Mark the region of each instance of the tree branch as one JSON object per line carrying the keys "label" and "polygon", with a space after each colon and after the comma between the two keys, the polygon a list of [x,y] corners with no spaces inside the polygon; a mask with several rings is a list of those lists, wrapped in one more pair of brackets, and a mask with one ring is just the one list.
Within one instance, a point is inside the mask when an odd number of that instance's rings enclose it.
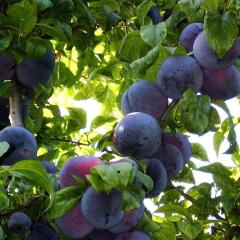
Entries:
{"label": "tree branch", "polygon": [[21,97],[20,97],[18,84],[17,84],[16,80],[12,80],[12,95],[9,99],[10,109],[10,118],[11,126],[23,126],[22,113]]}
{"label": "tree branch", "polygon": [[12,213],[20,211],[31,207],[34,206],[37,201],[40,197],[40,195],[36,195],[38,196],[35,196],[26,203],[21,205],[16,206],[16,208],[8,210],[8,211],[1,213],[0,212],[0,217],[6,217],[12,214]]}

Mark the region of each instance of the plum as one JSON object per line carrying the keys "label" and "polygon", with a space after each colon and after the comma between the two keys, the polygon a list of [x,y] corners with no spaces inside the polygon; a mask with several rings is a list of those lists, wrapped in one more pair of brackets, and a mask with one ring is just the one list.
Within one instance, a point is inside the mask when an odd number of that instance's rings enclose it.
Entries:
{"label": "plum", "polygon": [[235,61],[238,57],[240,54],[240,40],[238,39],[235,41],[232,47],[225,55],[222,59],[219,58],[217,54],[209,45],[206,39],[205,34],[204,32],[203,32],[199,34],[194,42],[193,49],[194,56],[195,58],[199,63],[202,67],[211,70],[217,70],[227,68],[233,65]]}
{"label": "plum", "polygon": [[139,223],[142,218],[144,214],[145,208],[143,204],[141,204],[139,208],[131,210],[132,211],[125,212],[123,219],[116,225],[114,227],[107,229],[111,232],[117,234],[128,231],[129,230],[136,226]]}
{"label": "plum", "polygon": [[13,78],[15,74],[15,61],[14,57],[11,53],[7,52],[8,53],[1,53],[0,56],[0,82],[4,81],[5,80],[9,80],[13,79]]}
{"label": "plum", "polygon": [[47,225],[43,223],[37,222],[33,224],[32,233],[30,237],[26,238],[23,239],[27,240],[59,240],[59,239],[55,232]]}
{"label": "plum", "polygon": [[80,156],[74,157],[65,162],[60,171],[59,178],[60,176],[60,187],[62,188],[72,186],[77,184],[76,179],[75,181],[74,176],[80,177],[83,181],[86,181],[85,175],[89,174],[91,168],[102,163],[102,161],[98,158],[94,156],[86,155],[82,155],[84,156]]}
{"label": "plum", "polygon": [[9,217],[8,222],[8,226],[9,230],[10,230],[15,233],[19,235],[24,236],[30,231],[32,225],[32,221],[30,217],[24,213],[22,212],[15,212]]}
{"label": "plum", "polygon": [[162,132],[159,124],[155,118],[154,118],[149,114],[138,112],[128,114],[119,122],[114,131],[113,137],[113,141],[118,152],[124,155],[128,155],[134,157],[138,159],[144,158],[150,156],[156,152],[160,146],[161,142],[161,136]]}
{"label": "plum", "polygon": [[22,63],[18,64],[16,67],[16,77],[19,82],[25,86],[30,88],[34,88],[39,84],[45,84],[50,78],[52,76],[55,64],[55,59],[53,54],[51,50],[47,48],[46,52],[42,58],[36,60],[36,59],[25,58]]}
{"label": "plum", "polygon": [[115,238],[115,234],[112,233],[106,230],[100,230],[96,229],[88,235],[89,240],[113,240]]}
{"label": "plum", "polygon": [[93,187],[89,187],[84,193],[82,197],[81,204],[81,210],[82,214],[89,223],[98,229],[107,229],[112,227],[117,224],[122,220],[124,216],[124,212],[122,210],[122,204],[121,193],[113,189],[110,193],[101,192],[97,193]]}
{"label": "plum", "polygon": [[163,21],[163,19],[161,15],[160,16],[160,12],[157,6],[154,6],[150,8],[147,14],[147,17],[148,15],[151,19],[153,24],[155,25]]}
{"label": "plum", "polygon": [[181,133],[172,134],[170,133],[164,133],[163,135],[162,142],[165,143],[169,143],[175,145],[181,152],[183,156],[184,162],[187,163],[190,158],[192,154],[191,145],[187,137]]}
{"label": "plum", "polygon": [[240,73],[238,69],[234,66],[231,66],[231,67],[223,69],[217,70],[209,70],[205,69],[203,70],[204,76],[204,80],[203,85],[201,91],[201,93],[206,94],[213,99],[218,99],[227,100],[232,98],[235,97],[240,94]]}
{"label": "plum", "polygon": [[193,44],[195,40],[199,33],[201,33],[203,30],[203,24],[201,23],[192,23],[188,25],[183,29],[183,30],[180,35],[180,40],[179,38],[180,45],[184,46],[188,51],[189,52],[191,52],[193,49]]}
{"label": "plum", "polygon": [[126,232],[121,234],[114,239],[115,240],[151,240],[151,237],[146,233],[142,231],[137,230],[133,230],[133,231]]}
{"label": "plum", "polygon": [[32,133],[23,127],[15,126],[13,127],[7,127],[1,130],[0,133],[0,142],[4,141],[8,142],[10,146],[8,150],[0,159],[1,165],[11,165],[17,162],[17,161],[30,159],[31,160],[36,158],[37,150],[37,144],[35,139]]}
{"label": "plum", "polygon": [[182,94],[189,88],[193,90],[194,92],[198,92],[201,88],[203,83],[203,74],[201,68],[195,59],[192,58],[192,57],[180,55],[175,55],[177,56],[172,56],[167,58],[160,67],[157,76],[157,84],[167,97],[174,99],[172,100],[177,100],[181,98]]}
{"label": "plum", "polygon": [[153,157],[159,159],[163,164],[167,172],[167,174],[168,180],[175,177],[176,175],[180,173],[184,166],[184,161],[183,156],[181,152],[175,145],[167,143],[163,143],[165,144],[162,144],[159,150]]}
{"label": "plum", "polygon": [[166,111],[168,106],[168,99],[162,92],[155,83],[151,83],[151,82],[145,80],[141,80],[141,81],[135,83],[129,87],[122,97],[121,104],[122,110],[125,115],[132,112],[143,112],[148,114],[151,115],[156,118],[160,118]]}
{"label": "plum", "polygon": [[41,163],[40,161],[41,165],[45,168],[48,173],[50,173],[54,174],[58,172],[59,171],[57,167],[49,162],[47,161],[41,161]]}
{"label": "plum", "polygon": [[81,203],[78,203],[74,208],[64,215],[54,220],[57,226],[64,235],[72,239],[78,239],[88,235],[88,234],[94,230],[93,226],[86,221],[81,211]]}
{"label": "plum", "polygon": [[153,188],[151,192],[147,193],[147,197],[149,198],[153,198],[157,196],[162,192],[164,191],[167,185],[168,178],[166,169],[162,163],[159,159],[152,158],[150,159],[145,159],[141,160],[147,165],[146,172],[146,174],[150,176],[152,179],[154,183],[154,184]]}

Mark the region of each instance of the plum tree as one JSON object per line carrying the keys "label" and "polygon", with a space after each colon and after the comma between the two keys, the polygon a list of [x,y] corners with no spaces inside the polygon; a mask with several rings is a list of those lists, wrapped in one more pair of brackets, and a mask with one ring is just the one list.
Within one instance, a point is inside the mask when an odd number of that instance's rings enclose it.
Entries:
{"label": "plum tree", "polygon": [[122,203],[121,196],[120,192],[114,190],[109,193],[101,192],[97,193],[93,187],[89,187],[84,193],[82,197],[81,204],[81,210],[82,214],[89,223],[98,229],[107,229],[112,227],[120,222],[124,216],[122,209]]}
{"label": "plum tree", "polygon": [[157,196],[163,191],[164,191],[167,185],[168,178],[166,169],[159,159],[152,158],[150,159],[145,159],[141,160],[147,165],[146,172],[146,174],[150,176],[152,179],[154,184],[153,188],[151,192],[147,193],[147,197],[149,198],[153,198]]}
{"label": "plum tree", "polygon": [[213,99],[218,99],[227,100],[237,96],[240,92],[240,73],[238,69],[234,66],[231,66],[231,67],[223,69],[217,70],[209,70],[205,69],[203,70],[204,76],[204,80],[201,92],[208,95],[209,96]]}
{"label": "plum tree", "polygon": [[12,54],[10,53],[1,53],[0,56],[0,82],[5,80],[9,80],[13,79],[15,72],[15,60]]}
{"label": "plum tree", "polygon": [[102,163],[102,161],[98,158],[94,156],[84,155],[83,156],[79,156],[72,158],[65,162],[61,169],[59,174],[60,180],[60,187],[62,188],[72,186],[76,184],[76,179],[75,181],[74,176],[80,177],[81,179],[85,181],[86,180],[85,175],[89,174],[91,168]]}
{"label": "plum tree", "polygon": [[112,233],[106,230],[101,230],[95,229],[95,230],[91,232],[88,236],[89,240],[114,240],[115,236],[116,238],[115,234]]}
{"label": "plum tree", "polygon": [[108,229],[111,232],[117,234],[128,231],[129,230],[136,226],[140,221],[142,218],[144,214],[145,208],[143,203],[142,203],[139,208],[134,209],[130,211],[124,213],[124,217],[123,218],[118,224],[113,227]]}
{"label": "plum tree", "polygon": [[191,88],[194,92],[198,92],[202,86],[203,80],[203,74],[201,68],[195,59],[192,58],[192,57],[180,55],[175,55],[177,56],[172,56],[166,59],[160,67],[157,76],[157,83],[159,87],[164,93],[168,97],[176,100],[180,99],[182,95],[187,89]]}
{"label": "plum tree", "polygon": [[234,64],[235,61],[240,54],[240,40],[238,39],[235,41],[232,47],[225,55],[222,59],[219,58],[217,54],[209,45],[206,39],[205,34],[204,32],[203,32],[199,34],[194,42],[193,49],[194,56],[199,63],[202,67],[210,70],[214,70],[223,69],[229,67]]}
{"label": "plum tree", "polygon": [[58,172],[59,171],[57,167],[49,162],[47,161],[42,161],[40,162],[43,167],[45,168],[48,173],[53,173],[54,174]]}
{"label": "plum tree", "polygon": [[166,169],[167,173],[168,180],[175,177],[176,175],[180,173],[184,166],[184,161],[183,156],[181,152],[175,145],[169,143],[166,143],[162,144],[159,150],[153,157],[159,159],[163,164]]}
{"label": "plum tree", "polygon": [[131,113],[126,115],[118,124],[114,130],[113,141],[117,150],[122,154],[127,155],[134,157],[138,159],[144,158],[150,156],[156,152],[160,146],[161,142],[161,129],[156,119],[146,113],[137,112]]}
{"label": "plum tree", "polygon": [[86,221],[81,211],[81,205],[79,202],[74,208],[64,215],[54,220],[57,226],[64,235],[72,239],[78,239],[88,235],[88,234],[94,230],[93,226]]}
{"label": "plum tree", "polygon": [[163,19],[161,15],[160,16],[160,12],[157,6],[154,6],[150,8],[147,14],[147,17],[148,15],[151,19],[153,24],[155,25],[163,21]]}
{"label": "plum tree", "polygon": [[131,231],[123,233],[116,237],[114,240],[151,240],[151,237],[146,233],[142,231],[136,230],[132,231]]}
{"label": "plum tree", "polygon": [[122,110],[125,115],[132,112],[143,112],[148,114],[151,115],[156,118],[160,118],[166,111],[168,106],[168,99],[162,92],[158,87],[156,84],[150,82],[145,80],[142,80],[135,83],[128,88],[125,92],[122,97],[121,104]]}
{"label": "plum tree", "polygon": [[188,25],[187,25],[183,30],[180,35],[179,42],[181,43],[179,44],[183,46],[189,51],[187,52],[191,52],[193,49],[193,45],[195,40],[199,33],[201,33],[203,30],[203,24],[201,23],[192,23]]}
{"label": "plum tree", "polygon": [[162,142],[164,143],[168,143],[176,146],[181,152],[183,156],[184,162],[187,163],[190,158],[192,154],[191,145],[188,139],[184,134],[180,133],[173,134],[169,133],[164,133],[163,135]]}
{"label": "plum tree", "polygon": [[59,240],[59,239],[55,232],[47,225],[43,223],[37,222],[33,224],[32,233],[30,237],[25,238],[25,240]]}
{"label": "plum tree", "polygon": [[36,158],[37,148],[37,144],[35,139],[32,133],[23,127],[20,127],[16,126],[14,127],[7,127],[1,130],[0,133],[0,142],[4,141],[8,142],[10,146],[8,150],[0,159],[1,165],[11,165],[21,160],[34,159]]}
{"label": "plum tree", "polygon": [[30,217],[24,213],[22,212],[15,212],[9,217],[8,222],[8,228],[13,232],[21,236],[25,236],[30,230],[32,225],[32,221]]}
{"label": "plum tree", "polygon": [[16,67],[16,76],[17,80],[23,84],[25,86],[30,88],[34,88],[39,84],[44,84],[49,80],[53,73],[55,62],[54,56],[51,50],[47,48],[46,52],[42,58],[36,60],[36,59],[25,58],[22,63],[18,64]]}

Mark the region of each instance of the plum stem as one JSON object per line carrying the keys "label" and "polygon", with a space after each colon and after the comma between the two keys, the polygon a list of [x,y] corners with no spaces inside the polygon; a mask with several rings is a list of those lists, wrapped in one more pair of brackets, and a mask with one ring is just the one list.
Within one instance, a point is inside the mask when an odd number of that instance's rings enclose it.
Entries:
{"label": "plum stem", "polygon": [[23,126],[22,113],[21,108],[22,110],[21,101],[21,100],[19,92],[19,88],[17,83],[15,79],[13,79],[12,82],[12,94],[10,98],[9,97],[10,113],[9,119],[10,117],[11,126]]}

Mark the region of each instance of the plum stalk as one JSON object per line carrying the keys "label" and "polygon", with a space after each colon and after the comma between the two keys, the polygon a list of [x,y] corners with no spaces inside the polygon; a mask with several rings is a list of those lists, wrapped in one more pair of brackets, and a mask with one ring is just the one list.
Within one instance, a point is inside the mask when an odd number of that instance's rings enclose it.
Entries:
{"label": "plum stalk", "polygon": [[12,94],[10,98],[9,97],[10,114],[9,118],[10,120],[11,126],[21,126],[22,128],[23,124],[22,113],[21,109],[22,109],[21,103],[21,99],[19,91],[19,87],[18,84],[14,78],[12,81]]}

